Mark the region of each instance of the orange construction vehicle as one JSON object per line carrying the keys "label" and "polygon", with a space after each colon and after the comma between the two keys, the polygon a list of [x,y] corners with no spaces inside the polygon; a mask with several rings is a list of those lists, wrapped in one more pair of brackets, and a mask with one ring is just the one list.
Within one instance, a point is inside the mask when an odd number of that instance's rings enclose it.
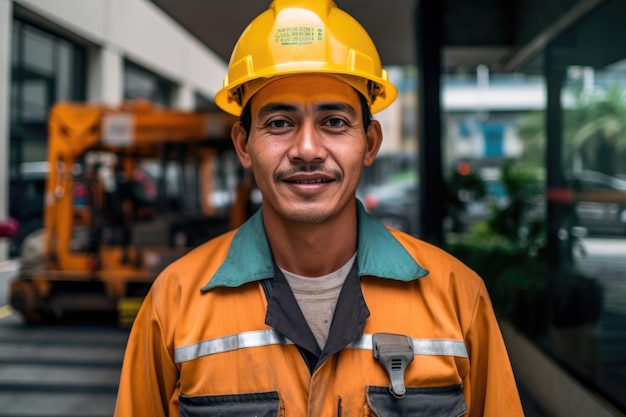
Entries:
{"label": "orange construction vehicle", "polygon": [[129,325],[156,275],[169,263],[203,241],[238,225],[246,218],[249,192],[249,178],[242,174],[229,138],[234,117],[221,112],[195,113],[161,109],[144,102],[135,102],[115,108],[77,103],[59,103],[52,108],[49,119],[48,175],[44,203],[44,224],[41,249],[23,258],[20,274],[10,285],[10,301],[13,308],[22,314],[26,322],[41,322],[73,312],[105,311],[118,312],[121,325]]}

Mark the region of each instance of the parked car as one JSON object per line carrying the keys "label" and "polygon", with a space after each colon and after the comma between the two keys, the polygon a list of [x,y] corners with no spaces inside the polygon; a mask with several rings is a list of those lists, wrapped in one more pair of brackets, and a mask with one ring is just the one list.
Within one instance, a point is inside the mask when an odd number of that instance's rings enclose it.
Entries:
{"label": "parked car", "polygon": [[359,191],[358,196],[367,211],[382,222],[393,228],[415,235],[419,235],[419,190],[417,178],[413,172],[393,176],[382,184],[366,187]]}
{"label": "parked car", "polygon": [[[358,190],[357,196],[363,203],[366,210],[387,225],[415,236],[420,236],[421,230],[420,225],[419,182],[414,171],[403,171],[390,177],[380,184],[364,187]],[[499,195],[489,195],[489,200],[481,197],[477,199],[470,189],[463,189],[458,192],[464,206],[458,214],[458,221],[462,223],[462,229],[467,230],[477,222],[486,218],[489,213],[489,204],[499,202]],[[452,211],[445,212],[444,227],[445,231],[454,231]]]}
{"label": "parked car", "polygon": [[588,235],[626,235],[626,181],[618,178],[594,171],[584,171],[571,179],[572,188],[577,192],[583,193],[593,191],[601,194],[601,198],[590,201],[577,201],[575,205],[575,225],[585,229]]}

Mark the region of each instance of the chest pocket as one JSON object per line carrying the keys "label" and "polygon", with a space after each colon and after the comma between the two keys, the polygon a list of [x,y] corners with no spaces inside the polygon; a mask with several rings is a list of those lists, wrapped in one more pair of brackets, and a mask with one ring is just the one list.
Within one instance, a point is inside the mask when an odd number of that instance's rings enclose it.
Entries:
{"label": "chest pocket", "polygon": [[381,417],[396,417],[401,416],[424,417],[458,417],[468,412],[464,396],[460,384],[446,387],[412,388],[407,388],[404,398],[397,398],[390,394],[389,387],[368,387],[367,392],[368,404],[374,416]]}
{"label": "chest pocket", "polygon": [[284,412],[278,392],[264,392],[260,393],[240,394],[209,396],[191,396],[179,395],[179,407],[180,417],[204,417],[209,416],[232,417],[280,417],[284,416]]}

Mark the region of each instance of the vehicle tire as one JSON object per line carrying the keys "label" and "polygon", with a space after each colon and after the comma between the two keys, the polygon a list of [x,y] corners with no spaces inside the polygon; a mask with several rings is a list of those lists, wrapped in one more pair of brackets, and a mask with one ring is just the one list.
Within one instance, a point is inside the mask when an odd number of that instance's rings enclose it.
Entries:
{"label": "vehicle tire", "polygon": [[19,280],[13,284],[10,303],[14,310],[20,314],[25,324],[30,325],[34,325],[47,323],[49,316],[36,309],[37,297],[36,290],[34,286],[30,281]]}
{"label": "vehicle tire", "polygon": [[406,233],[410,233],[410,225],[408,220],[402,217],[396,215],[390,214],[384,214],[378,217],[379,220],[386,225],[394,229],[399,230]]}

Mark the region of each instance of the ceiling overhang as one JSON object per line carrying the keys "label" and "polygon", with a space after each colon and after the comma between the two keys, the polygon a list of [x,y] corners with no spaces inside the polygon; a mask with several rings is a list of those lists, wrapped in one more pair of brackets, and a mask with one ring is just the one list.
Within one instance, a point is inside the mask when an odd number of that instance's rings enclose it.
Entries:
{"label": "ceiling overhang", "polygon": [[[513,71],[520,68],[540,52],[547,42],[590,10],[606,0],[567,0],[538,2],[531,0],[420,0],[425,1],[440,1],[442,14],[442,61],[444,66],[449,68],[461,65],[471,66],[481,64],[487,65],[499,70]],[[250,21],[269,6],[270,0],[151,0],[155,4],[218,55],[227,62],[238,37]],[[384,65],[414,65],[416,61],[416,35],[415,24],[418,0],[388,0],[382,1],[360,0],[336,0],[338,5],[357,19],[370,34],[378,48]]]}

